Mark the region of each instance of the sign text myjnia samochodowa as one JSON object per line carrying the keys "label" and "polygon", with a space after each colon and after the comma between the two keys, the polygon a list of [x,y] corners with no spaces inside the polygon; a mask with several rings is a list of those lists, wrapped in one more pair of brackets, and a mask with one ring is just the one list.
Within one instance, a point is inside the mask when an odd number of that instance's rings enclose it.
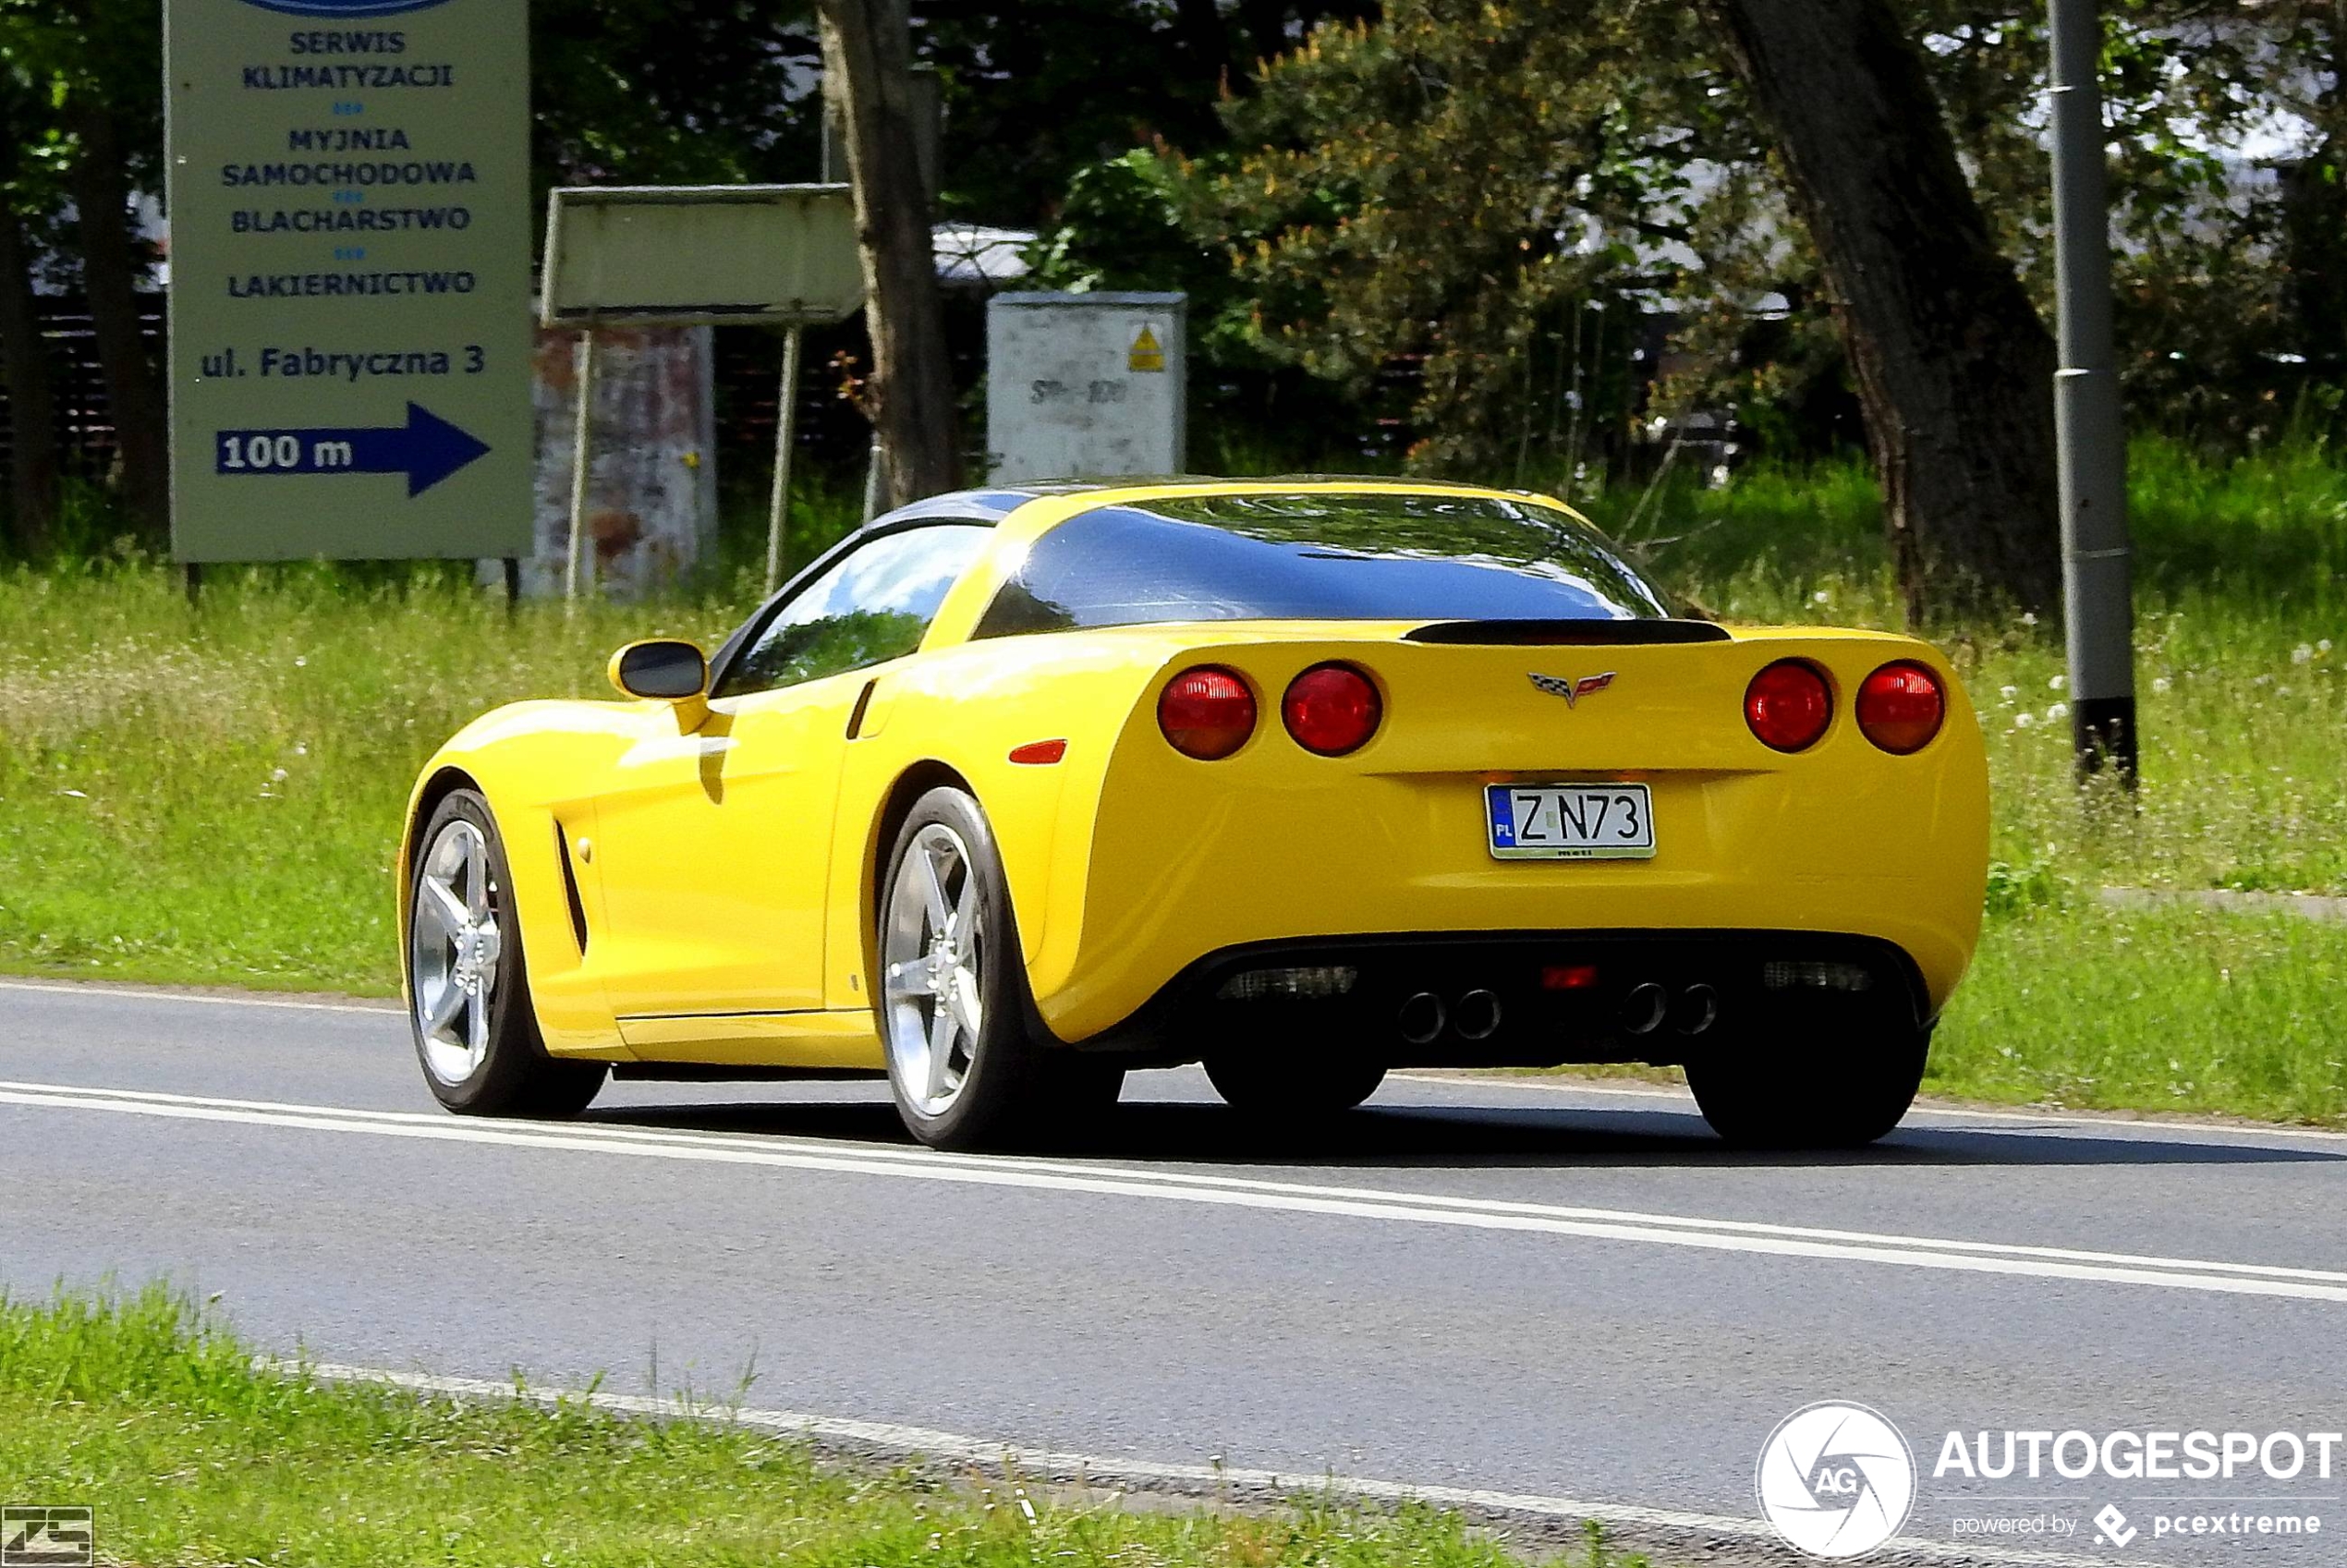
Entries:
{"label": "sign text myjnia samochodowa", "polygon": [[502,556],[529,552],[532,450],[527,0],[166,0],[166,59],[174,552],[183,561]]}

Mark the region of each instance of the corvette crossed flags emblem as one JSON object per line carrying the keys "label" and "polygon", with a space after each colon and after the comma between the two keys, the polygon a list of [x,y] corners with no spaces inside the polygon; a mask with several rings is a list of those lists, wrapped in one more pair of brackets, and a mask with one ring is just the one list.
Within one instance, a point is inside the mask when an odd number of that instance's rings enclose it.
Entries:
{"label": "corvette crossed flags emblem", "polygon": [[1563,698],[1570,708],[1575,706],[1579,699],[1604,689],[1615,680],[1615,672],[1606,672],[1601,674],[1576,678],[1553,676],[1534,673],[1527,677],[1537,688],[1545,693]]}

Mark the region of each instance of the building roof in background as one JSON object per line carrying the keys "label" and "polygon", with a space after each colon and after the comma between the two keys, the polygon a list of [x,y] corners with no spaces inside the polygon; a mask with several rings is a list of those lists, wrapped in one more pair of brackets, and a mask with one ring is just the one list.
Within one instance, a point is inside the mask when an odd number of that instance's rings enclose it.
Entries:
{"label": "building roof in background", "polygon": [[1026,278],[1029,270],[1024,252],[1038,239],[1034,231],[967,224],[938,224],[931,228],[938,281],[950,287],[993,288]]}

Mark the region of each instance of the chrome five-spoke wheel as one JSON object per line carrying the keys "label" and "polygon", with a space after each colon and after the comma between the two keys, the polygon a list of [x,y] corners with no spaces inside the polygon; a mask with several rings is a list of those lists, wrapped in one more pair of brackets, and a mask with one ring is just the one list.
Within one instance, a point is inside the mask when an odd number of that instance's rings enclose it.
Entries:
{"label": "chrome five-spoke wheel", "polygon": [[426,1067],[444,1085],[461,1085],[478,1070],[489,1048],[503,942],[498,893],[485,835],[476,824],[460,817],[447,820],[427,846],[420,862],[410,929],[411,986],[416,1024]]}
{"label": "chrome five-spoke wheel", "polygon": [[966,839],[944,821],[922,825],[900,859],[884,910],[881,958],[887,1050],[896,1081],[922,1116],[940,1117],[953,1107],[972,1070],[984,1027],[983,965],[988,957],[979,913],[980,886]]}

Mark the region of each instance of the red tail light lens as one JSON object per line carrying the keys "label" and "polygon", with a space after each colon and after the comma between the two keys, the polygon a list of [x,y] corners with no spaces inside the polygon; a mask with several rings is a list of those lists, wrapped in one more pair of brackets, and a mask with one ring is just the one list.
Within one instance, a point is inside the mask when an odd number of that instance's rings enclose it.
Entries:
{"label": "red tail light lens", "polygon": [[1184,755],[1199,760],[1219,760],[1236,752],[1250,736],[1257,722],[1256,701],[1246,684],[1234,672],[1216,666],[1198,666],[1177,675],[1163,690],[1157,709],[1161,730],[1171,745]]}
{"label": "red tail light lens", "polygon": [[1944,721],[1946,705],[1943,687],[1935,673],[1919,663],[1902,662],[1884,665],[1868,675],[1858,691],[1854,709],[1860,728],[1871,742],[1886,751],[1903,755],[1919,750],[1936,735]]}
{"label": "red tail light lens", "polygon": [[1767,666],[1753,678],[1745,696],[1745,711],[1750,730],[1763,743],[1779,751],[1796,752],[1813,746],[1824,734],[1831,719],[1832,697],[1825,677],[1814,665],[1800,660],[1783,660]]}
{"label": "red tail light lens", "polygon": [[1305,748],[1321,756],[1341,756],[1356,750],[1369,740],[1381,723],[1381,699],[1374,684],[1359,670],[1341,662],[1318,665],[1302,673],[1287,687],[1281,709],[1287,732]]}

